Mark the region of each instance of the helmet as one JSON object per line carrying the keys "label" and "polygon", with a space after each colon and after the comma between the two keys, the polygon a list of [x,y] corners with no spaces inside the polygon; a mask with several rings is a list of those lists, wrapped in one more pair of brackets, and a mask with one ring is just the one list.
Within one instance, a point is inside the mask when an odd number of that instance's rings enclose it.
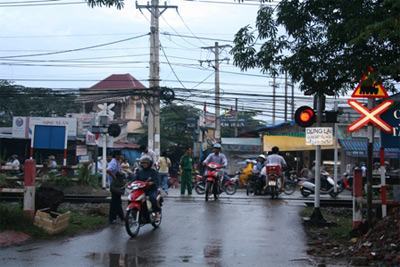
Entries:
{"label": "helmet", "polygon": [[152,164],[152,159],[150,157],[146,156],[145,156],[141,158],[140,159],[140,164],[147,163],[148,163],[150,167]]}
{"label": "helmet", "polygon": [[265,160],[267,158],[262,154],[261,154],[257,157],[260,158],[261,158]]}
{"label": "helmet", "polygon": [[217,143],[216,142],[213,146],[213,148],[221,149],[221,144]]}

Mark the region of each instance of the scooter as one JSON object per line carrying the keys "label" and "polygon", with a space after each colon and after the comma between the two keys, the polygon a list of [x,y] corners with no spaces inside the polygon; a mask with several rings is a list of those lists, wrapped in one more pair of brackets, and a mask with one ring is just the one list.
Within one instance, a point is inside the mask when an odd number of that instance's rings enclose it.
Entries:
{"label": "scooter", "polygon": [[[127,185],[127,189],[131,191],[128,196],[128,204],[126,210],[125,223],[125,227],[127,232],[131,237],[135,237],[139,233],[139,229],[146,224],[151,224],[154,228],[158,228],[161,223],[162,215],[161,210],[158,217],[156,213],[153,210],[152,204],[148,196],[146,196],[145,191],[152,185],[148,182],[142,181],[133,181]],[[157,204],[160,209],[163,201],[160,190],[158,190],[157,198]]]}
{"label": "scooter", "polygon": [[265,168],[266,168],[267,178],[266,186],[264,188],[264,194],[271,195],[271,199],[278,198],[280,192],[281,183],[282,179],[282,175],[281,166],[279,165],[273,165],[268,164]]}
{"label": "scooter", "polygon": [[[334,183],[335,185],[334,179],[330,176],[328,172],[324,171],[321,171],[321,182],[320,193],[323,194],[329,194],[332,198],[336,198],[338,194],[342,192],[343,191],[343,187],[338,184],[337,185],[337,192],[334,191]],[[315,194],[315,179],[311,179],[303,181],[300,184],[300,190],[301,194],[305,197],[307,197],[311,194]]]}

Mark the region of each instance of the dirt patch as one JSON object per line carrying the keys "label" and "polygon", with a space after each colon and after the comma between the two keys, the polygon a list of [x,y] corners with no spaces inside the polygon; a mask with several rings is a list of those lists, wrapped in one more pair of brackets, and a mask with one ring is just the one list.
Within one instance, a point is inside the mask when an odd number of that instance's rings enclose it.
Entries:
{"label": "dirt patch", "polygon": [[[304,228],[308,238],[308,248],[307,253],[315,258],[318,262],[342,265],[363,266],[400,266],[400,209],[393,210],[389,216],[379,221],[364,235],[357,237],[351,237],[351,223],[352,213],[351,209],[344,209],[331,208],[323,210],[324,218],[333,223],[331,226],[319,227],[307,225]],[[309,213],[309,210],[304,213]]]}

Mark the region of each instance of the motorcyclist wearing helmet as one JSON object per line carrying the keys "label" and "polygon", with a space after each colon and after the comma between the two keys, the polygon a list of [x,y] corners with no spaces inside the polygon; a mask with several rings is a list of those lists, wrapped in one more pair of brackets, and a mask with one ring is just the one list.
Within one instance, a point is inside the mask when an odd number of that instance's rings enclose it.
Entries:
{"label": "motorcyclist wearing helmet", "polygon": [[265,165],[266,157],[262,154],[261,154],[257,157],[256,162],[256,163],[253,167],[252,173],[257,175],[260,174],[260,173],[262,169]]}
{"label": "motorcyclist wearing helmet", "polygon": [[[205,167],[208,163],[213,162],[218,164],[222,166],[222,167],[219,173],[221,175],[219,175],[222,179],[219,178],[218,180],[219,184],[220,182],[224,182],[225,179],[227,179],[227,175],[225,175],[225,173],[223,169],[226,168],[228,163],[227,160],[226,156],[222,153],[221,152],[221,144],[217,143],[216,142],[213,146],[213,152],[209,154],[205,160],[203,161],[203,165],[205,165]],[[206,170],[204,174],[206,177],[207,173],[207,167]]]}
{"label": "motorcyclist wearing helmet", "polygon": [[[271,152],[267,157],[266,160],[266,165],[270,164],[273,165],[279,165],[281,168],[281,172],[287,165],[287,164],[284,158],[280,155],[279,154],[279,149],[277,146],[273,146]],[[284,175],[281,175],[281,181],[282,179],[280,191],[284,191],[284,184],[285,180]]]}
{"label": "motorcyclist wearing helmet", "polygon": [[210,153],[207,157],[203,162],[203,165],[207,165],[208,163],[213,162],[220,164],[224,168],[226,168],[228,163],[227,160],[226,156],[222,153],[221,152],[221,144],[217,143],[216,142],[213,146],[213,153]]}
{"label": "motorcyclist wearing helmet", "polygon": [[161,210],[157,205],[157,201],[156,201],[158,190],[158,173],[153,167],[152,169],[153,163],[151,158],[147,156],[144,156],[140,158],[139,162],[141,167],[134,177],[134,180],[138,180],[148,182],[151,184],[150,188],[146,190],[146,195],[148,195],[152,204],[153,210],[157,215]]}

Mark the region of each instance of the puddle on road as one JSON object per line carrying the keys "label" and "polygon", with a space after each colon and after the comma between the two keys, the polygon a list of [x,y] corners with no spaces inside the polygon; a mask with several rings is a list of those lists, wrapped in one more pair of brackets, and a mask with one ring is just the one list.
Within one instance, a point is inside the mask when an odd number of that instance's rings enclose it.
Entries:
{"label": "puddle on road", "polygon": [[85,257],[92,260],[98,265],[113,267],[125,267],[146,266],[153,266],[158,264],[162,264],[165,260],[165,257],[159,256],[143,257],[129,254],[107,253],[90,253]]}

